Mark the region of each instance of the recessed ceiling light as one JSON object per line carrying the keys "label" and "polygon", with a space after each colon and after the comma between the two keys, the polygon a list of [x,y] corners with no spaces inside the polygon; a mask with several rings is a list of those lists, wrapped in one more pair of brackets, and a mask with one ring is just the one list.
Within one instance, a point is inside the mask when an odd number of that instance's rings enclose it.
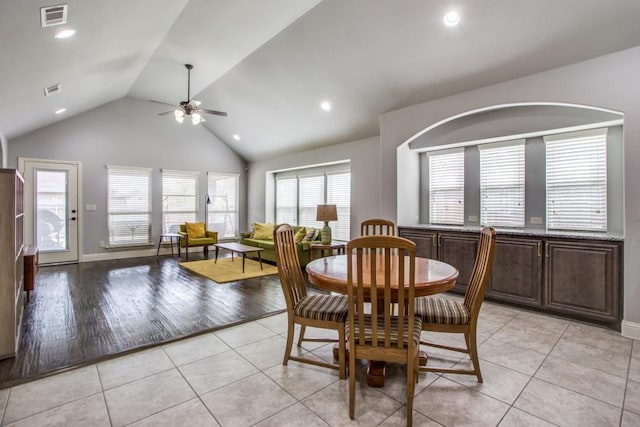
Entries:
{"label": "recessed ceiling light", "polygon": [[330,111],[332,107],[330,102],[328,101],[323,101],[320,105],[321,109],[325,111]]}
{"label": "recessed ceiling light", "polygon": [[451,27],[455,26],[459,23],[460,19],[460,18],[459,14],[455,11],[448,11],[444,16],[443,20],[446,26]]}
{"label": "recessed ceiling light", "polygon": [[66,108],[61,108],[57,110],[56,109],[55,114],[61,114],[65,112],[66,110]]}
{"label": "recessed ceiling light", "polygon": [[63,39],[68,38],[74,35],[75,34],[75,30],[71,29],[65,29],[67,30],[58,31],[60,32],[56,33],[54,37],[57,39]]}
{"label": "recessed ceiling light", "polygon": [[234,134],[233,137],[236,141],[239,141],[240,140],[240,136],[236,134]]}

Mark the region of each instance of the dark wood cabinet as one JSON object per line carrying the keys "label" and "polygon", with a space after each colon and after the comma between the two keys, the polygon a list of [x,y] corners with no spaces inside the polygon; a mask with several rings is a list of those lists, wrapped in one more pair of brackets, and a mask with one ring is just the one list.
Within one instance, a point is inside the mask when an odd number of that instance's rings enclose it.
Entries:
{"label": "dark wood cabinet", "polygon": [[[622,256],[623,244],[622,240],[578,237],[562,238],[556,236],[521,234],[510,232],[503,234],[498,231],[491,277],[487,292],[487,299],[500,301],[583,320],[607,324],[619,330],[621,318]],[[464,292],[475,262],[478,239],[478,232],[429,229],[417,227],[398,227],[399,235],[416,242],[417,256],[438,259],[456,267],[460,274],[453,292]]]}
{"label": "dark wood cabinet", "polygon": [[497,237],[491,276],[487,292],[488,298],[534,307],[540,307],[542,303],[543,256],[543,240],[507,237]]}
{"label": "dark wood cabinet", "polygon": [[438,259],[449,264],[454,266],[459,271],[459,275],[453,290],[464,294],[474,266],[478,243],[478,235],[470,233],[441,233],[438,237]]}
{"label": "dark wood cabinet", "polygon": [[578,241],[551,240],[546,242],[545,253],[545,295],[544,306],[551,311],[607,322],[614,322],[619,319],[620,257],[618,245]]}
{"label": "dark wood cabinet", "polygon": [[399,236],[413,241],[416,245],[416,256],[424,258],[436,259],[438,258],[437,251],[438,234],[436,232],[420,231],[415,232],[409,229],[404,230],[399,230]]}

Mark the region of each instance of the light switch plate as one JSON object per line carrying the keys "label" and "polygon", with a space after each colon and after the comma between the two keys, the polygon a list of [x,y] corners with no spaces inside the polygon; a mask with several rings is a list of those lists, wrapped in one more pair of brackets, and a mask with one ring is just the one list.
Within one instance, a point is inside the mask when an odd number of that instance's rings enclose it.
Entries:
{"label": "light switch plate", "polygon": [[532,224],[542,224],[542,217],[531,217],[530,222]]}
{"label": "light switch plate", "polygon": [[468,218],[468,221],[474,223],[478,222],[478,217],[474,215],[470,215]]}
{"label": "light switch plate", "polygon": [[86,207],[86,211],[96,211],[96,205],[94,204],[86,204],[85,209]]}

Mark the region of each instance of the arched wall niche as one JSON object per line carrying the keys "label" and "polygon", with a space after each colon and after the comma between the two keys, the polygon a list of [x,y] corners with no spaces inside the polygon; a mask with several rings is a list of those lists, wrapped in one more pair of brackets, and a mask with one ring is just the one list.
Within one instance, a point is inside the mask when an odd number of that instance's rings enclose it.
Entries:
{"label": "arched wall niche", "polygon": [[498,139],[506,137],[533,135],[543,133],[554,133],[602,124],[606,125],[621,124],[623,119],[623,114],[619,112],[592,106],[548,102],[548,103],[538,102],[534,103],[522,103],[490,106],[480,109],[464,112],[429,125],[404,142],[413,150],[420,150],[449,145]]}
{"label": "arched wall niche", "polygon": [[[428,177],[426,173],[426,158],[422,153],[429,150],[468,146],[465,153],[465,226],[478,226],[479,222],[472,222],[469,218],[480,218],[479,163],[479,153],[475,146],[479,143],[513,139],[526,139],[526,223],[525,228],[544,229],[546,217],[545,182],[545,155],[542,135],[599,127],[609,127],[607,160],[608,164],[608,232],[623,235],[624,231],[624,168],[623,123],[624,115],[620,112],[593,106],[550,102],[528,103],[524,102],[489,106],[460,113],[427,125],[397,147],[398,177],[398,211],[397,224],[403,225],[428,224]],[[531,224],[531,217],[542,217],[542,225]]]}

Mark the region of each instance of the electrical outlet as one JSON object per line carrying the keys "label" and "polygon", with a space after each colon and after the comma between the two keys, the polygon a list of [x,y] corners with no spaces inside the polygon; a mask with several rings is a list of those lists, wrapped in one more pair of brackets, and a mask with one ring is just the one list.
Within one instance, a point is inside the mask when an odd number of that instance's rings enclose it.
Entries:
{"label": "electrical outlet", "polygon": [[99,241],[99,247],[101,248],[105,248],[105,242],[103,241]]}
{"label": "electrical outlet", "polygon": [[530,219],[530,223],[532,224],[536,224],[538,225],[542,224],[542,217],[531,217]]}
{"label": "electrical outlet", "polygon": [[478,222],[478,217],[474,215],[470,215],[468,218],[468,221],[474,223]]}

